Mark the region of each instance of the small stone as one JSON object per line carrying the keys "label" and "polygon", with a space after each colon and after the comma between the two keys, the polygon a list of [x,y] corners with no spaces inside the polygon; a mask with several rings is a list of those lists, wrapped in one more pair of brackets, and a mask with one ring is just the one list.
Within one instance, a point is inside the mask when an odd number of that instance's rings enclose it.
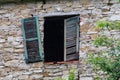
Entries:
{"label": "small stone", "polygon": [[45,68],[50,69],[56,69],[58,67],[55,65],[45,65]]}
{"label": "small stone", "polygon": [[100,9],[93,9],[92,12],[92,14],[101,14],[102,12],[102,10]]}
{"label": "small stone", "polygon": [[30,68],[30,66],[25,64],[20,63],[18,66],[18,68],[22,69],[26,69],[26,70]]}
{"label": "small stone", "polygon": [[72,3],[71,2],[67,2],[66,5],[68,7],[72,6]]}
{"label": "small stone", "polygon": [[14,52],[19,53],[23,53],[24,51],[24,49],[15,49]]}
{"label": "small stone", "polygon": [[7,38],[8,42],[13,42],[14,40],[13,36],[10,36]]}
{"label": "small stone", "polygon": [[113,21],[118,20],[120,20],[120,15],[112,15],[109,19]]}
{"label": "small stone", "polygon": [[91,77],[81,77],[80,80],[93,80],[93,78]]}
{"label": "small stone", "polygon": [[0,48],[4,47],[2,46],[4,45],[0,44]]}
{"label": "small stone", "polygon": [[38,9],[42,8],[43,4],[41,2],[37,2],[37,8],[40,8]]}
{"label": "small stone", "polygon": [[35,63],[30,66],[33,68],[40,68],[44,66],[43,62],[37,62],[39,63]]}
{"label": "small stone", "polygon": [[42,73],[44,71],[41,69],[39,70],[35,70],[32,72],[37,73]]}
{"label": "small stone", "polygon": [[8,13],[7,12],[7,10],[0,10],[0,14]]}
{"label": "small stone", "polygon": [[110,0],[110,3],[119,3],[119,0]]}
{"label": "small stone", "polygon": [[53,12],[56,11],[52,8],[49,8],[45,11],[49,12]]}
{"label": "small stone", "polygon": [[110,7],[108,6],[104,6],[102,9],[103,13],[104,12],[110,11]]}
{"label": "small stone", "polygon": [[43,80],[54,80],[54,78],[52,77],[44,77]]}
{"label": "small stone", "polygon": [[13,52],[13,48],[4,48],[4,51],[9,52]]}
{"label": "small stone", "polygon": [[13,59],[13,55],[9,54],[3,56],[4,60],[5,61],[9,61]]}
{"label": "small stone", "polygon": [[56,73],[62,71],[59,69],[54,69],[53,72]]}
{"label": "small stone", "polygon": [[5,39],[0,39],[0,43],[4,43],[5,41]]}
{"label": "small stone", "polygon": [[23,41],[23,37],[15,37],[15,41],[20,41],[18,42]]}
{"label": "small stone", "polygon": [[108,0],[103,0],[103,3],[108,3],[110,1]]}
{"label": "small stone", "polygon": [[30,75],[34,72],[31,71],[27,71],[29,72],[24,72],[23,75]]}
{"label": "small stone", "polygon": [[[78,3],[75,3],[70,7],[73,8],[81,8],[83,6]],[[72,10],[72,9],[71,8],[71,10]]]}
{"label": "small stone", "polygon": [[116,10],[118,11],[115,11],[116,14],[120,14],[120,11]]}
{"label": "small stone", "polygon": [[43,9],[46,9],[52,7],[53,4],[45,4],[44,6],[43,4]]}
{"label": "small stone", "polygon": [[37,75],[32,75],[31,74],[30,79],[34,80],[35,79],[40,79],[38,80],[43,79],[43,75],[39,75],[35,74]]}
{"label": "small stone", "polygon": [[18,67],[19,63],[19,60],[12,60],[10,61],[6,61],[8,62],[4,63],[5,66],[10,67]]}
{"label": "small stone", "polygon": [[2,8],[7,9],[11,9],[16,7],[16,4],[12,3],[8,3],[10,4],[4,4],[2,7]]}
{"label": "small stone", "polygon": [[13,76],[14,75],[9,75],[5,77],[4,80],[12,80]]}
{"label": "small stone", "polygon": [[53,76],[62,76],[64,74],[61,72],[57,72],[59,73],[54,73]]}
{"label": "small stone", "polygon": [[95,9],[95,7],[88,7],[88,9],[93,10],[91,9]]}
{"label": "small stone", "polygon": [[13,42],[11,43],[15,46],[20,45],[20,42]]}
{"label": "small stone", "polygon": [[29,76],[27,75],[22,75],[17,78],[20,80],[28,80]]}
{"label": "small stone", "polygon": [[70,7],[63,9],[64,12],[71,12],[72,8]]}
{"label": "small stone", "polygon": [[92,34],[97,34],[99,32],[87,32],[87,34],[91,35]]}
{"label": "small stone", "polygon": [[16,15],[13,13],[8,13],[2,16],[8,18],[12,18]]}
{"label": "small stone", "polygon": [[23,48],[25,46],[21,44],[22,45],[18,45],[14,47],[16,48]]}
{"label": "small stone", "polygon": [[4,66],[0,66],[0,69],[4,68]]}
{"label": "small stone", "polygon": [[10,68],[1,68],[0,71],[0,78],[1,76],[5,76],[9,75],[10,71]]}

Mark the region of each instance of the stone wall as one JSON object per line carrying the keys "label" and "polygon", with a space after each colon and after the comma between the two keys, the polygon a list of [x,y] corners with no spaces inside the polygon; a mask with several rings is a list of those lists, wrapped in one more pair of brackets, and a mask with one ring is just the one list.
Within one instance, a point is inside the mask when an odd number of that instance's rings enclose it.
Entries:
{"label": "stone wall", "polygon": [[[78,1],[70,0],[64,0],[66,1],[60,0],[56,0],[58,1],[47,1],[46,5],[41,3],[43,2],[31,3],[22,3],[16,4],[14,3],[4,4],[0,6],[0,80],[53,80],[57,77],[68,77],[68,72],[69,74],[70,69],[75,68],[76,70],[76,77],[78,74],[78,70],[80,76],[79,80],[91,80],[95,77],[95,73],[92,72],[91,65],[86,65],[85,61],[87,57],[87,53],[91,51],[94,52],[98,51],[101,49],[96,49],[91,43],[96,37],[98,33],[95,23],[96,21],[105,18],[103,19],[116,20],[120,20],[120,5],[117,0],[111,0],[109,4],[107,0],[100,0],[98,1],[94,0],[88,1],[90,0],[76,0]],[[78,66],[78,62],[71,62],[60,64],[46,64],[42,62],[34,63],[30,64],[26,64],[24,58],[24,49],[22,33],[21,28],[21,19],[24,18],[31,17],[31,15],[36,15],[45,14],[49,13],[50,14],[58,12],[79,12],[80,14],[81,21],[80,26],[81,34],[80,41],[81,39],[80,46],[80,62]],[[43,18],[39,17],[40,29],[42,33],[44,28],[43,26],[44,22]],[[119,32],[118,34],[114,34],[116,35],[119,36]],[[112,32],[115,33],[115,31]],[[40,34],[43,35],[43,33]]]}

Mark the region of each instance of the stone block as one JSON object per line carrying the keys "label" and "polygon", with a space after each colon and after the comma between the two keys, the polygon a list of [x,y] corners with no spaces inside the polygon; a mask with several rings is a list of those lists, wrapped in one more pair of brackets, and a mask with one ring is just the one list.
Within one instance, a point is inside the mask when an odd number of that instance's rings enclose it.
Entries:
{"label": "stone block", "polygon": [[35,63],[30,66],[33,68],[40,68],[44,66],[43,62],[37,62],[39,63]]}
{"label": "stone block", "polygon": [[36,4],[32,3],[26,3],[25,7],[28,9],[34,9],[36,6]]}
{"label": "stone block", "polygon": [[43,72],[42,68],[38,70],[34,70],[33,72],[36,73],[42,73]]}
{"label": "stone block", "polygon": [[23,37],[15,37],[15,41],[20,41],[18,42],[23,41]]}
{"label": "stone block", "polygon": [[46,10],[48,13],[53,12],[56,10],[54,8],[49,8]]}
{"label": "stone block", "polygon": [[81,77],[80,80],[93,80],[93,77]]}
{"label": "stone block", "polygon": [[68,8],[64,8],[63,11],[66,12],[71,12],[72,10],[72,8],[70,7],[66,7]]}
{"label": "stone block", "polygon": [[13,79],[13,75],[9,75],[5,77],[4,80],[12,80]]}
{"label": "stone block", "polygon": [[7,40],[4,39],[0,39],[0,43],[3,43]]}
{"label": "stone block", "polygon": [[119,0],[110,0],[110,3],[119,3]]}
{"label": "stone block", "polygon": [[43,80],[54,80],[54,78],[52,77],[44,77]]}
{"label": "stone block", "polygon": [[67,2],[65,5],[68,7],[72,6],[72,3],[71,2]]}
{"label": "stone block", "polygon": [[22,75],[30,75],[34,73],[31,71],[26,72],[22,73]]}
{"label": "stone block", "polygon": [[40,2],[37,3],[37,8],[40,9],[42,8],[43,4]]}
{"label": "stone block", "polygon": [[18,66],[18,68],[22,70],[26,70],[30,68],[30,65],[25,65],[27,64],[20,63]]}
{"label": "stone block", "polygon": [[14,52],[17,53],[23,53],[24,51],[24,49],[15,49]]}
{"label": "stone block", "polygon": [[54,69],[53,72],[56,73],[61,71],[61,69]]}
{"label": "stone block", "polygon": [[45,4],[44,6],[43,4],[43,9],[45,9],[49,8],[53,6],[53,4]]}
{"label": "stone block", "polygon": [[10,68],[2,68],[4,69],[0,69],[0,77],[4,76],[4,77],[10,74]]}
{"label": "stone block", "polygon": [[59,68],[62,69],[67,69],[67,66],[63,64],[64,65],[59,65]]}
{"label": "stone block", "polygon": [[14,37],[13,36],[9,36],[7,39],[8,42],[13,42],[14,41]]}
{"label": "stone block", "polygon": [[64,74],[61,72],[56,72],[58,73],[53,73],[53,76],[62,76]]}
{"label": "stone block", "polygon": [[113,21],[118,20],[120,20],[120,15],[119,14],[117,15],[112,15],[109,19]]}
{"label": "stone block", "polygon": [[4,63],[5,66],[10,67],[18,67],[19,63],[19,60],[10,60],[12,61],[8,61]]}
{"label": "stone block", "polygon": [[7,13],[7,10],[0,10],[0,14],[4,14]]}
{"label": "stone block", "polygon": [[3,44],[0,44],[0,48],[4,47],[3,46]]}
{"label": "stone block", "polygon": [[15,46],[20,45],[20,42],[15,41],[11,43],[13,44],[11,45]]}
{"label": "stone block", "polygon": [[104,6],[103,8],[102,6],[102,11],[105,12],[110,11],[110,7],[108,6]]}
{"label": "stone block", "polygon": [[104,1],[102,2],[107,4],[109,1],[110,0],[102,0]]}
{"label": "stone block", "polygon": [[9,61],[13,59],[13,55],[9,54],[5,54],[3,57],[4,61]]}
{"label": "stone block", "polygon": [[15,48],[24,48],[24,45],[22,44],[20,45],[15,46]]}
{"label": "stone block", "polygon": [[13,48],[4,48],[4,51],[9,52],[13,52]]}
{"label": "stone block", "polygon": [[10,4],[6,4],[2,5],[2,8],[7,9],[11,9],[16,8],[16,4],[12,3],[8,3]]}
{"label": "stone block", "polygon": [[18,80],[28,80],[29,76],[27,75],[22,75],[18,77]]}
{"label": "stone block", "polygon": [[35,74],[37,75],[32,75],[30,76],[30,80],[35,80],[39,79],[39,80],[43,79],[43,75],[41,75]]}
{"label": "stone block", "polygon": [[96,9],[95,8],[93,5],[92,7],[88,7],[88,10]]}
{"label": "stone block", "polygon": [[13,13],[6,13],[8,14],[4,14],[3,17],[10,18],[12,18],[16,15]]}
{"label": "stone block", "polygon": [[100,9],[93,9],[92,12],[92,14],[101,14],[102,12],[102,10]]}
{"label": "stone block", "polygon": [[0,66],[0,69],[3,69],[4,67],[5,66]]}
{"label": "stone block", "polygon": [[73,8],[81,8],[83,6],[78,3],[75,3],[70,7]]}
{"label": "stone block", "polygon": [[45,68],[50,69],[57,69],[58,68],[57,65],[45,65]]}

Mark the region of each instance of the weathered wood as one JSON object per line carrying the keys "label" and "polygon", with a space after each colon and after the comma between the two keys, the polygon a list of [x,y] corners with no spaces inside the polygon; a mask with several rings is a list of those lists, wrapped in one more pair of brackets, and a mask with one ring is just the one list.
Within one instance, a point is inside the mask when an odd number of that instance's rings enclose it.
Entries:
{"label": "weathered wood", "polygon": [[79,29],[78,31],[79,27],[79,16],[74,16],[76,17],[72,17],[65,20],[65,28],[64,33],[65,31],[65,35],[64,39],[65,37],[64,41],[65,43],[64,44],[64,48],[65,52],[63,53],[65,53],[64,58],[65,61],[76,59],[78,59],[79,56],[78,51],[78,47],[79,35],[78,37],[79,33]]}
{"label": "weathered wood", "polygon": [[27,18],[22,20],[22,27],[24,40],[25,48],[25,57],[26,63],[35,62],[41,61],[43,56],[42,55],[42,51],[41,47],[42,49],[41,45],[42,47],[41,43],[39,29],[38,22],[38,18],[36,17],[30,17],[32,18]]}

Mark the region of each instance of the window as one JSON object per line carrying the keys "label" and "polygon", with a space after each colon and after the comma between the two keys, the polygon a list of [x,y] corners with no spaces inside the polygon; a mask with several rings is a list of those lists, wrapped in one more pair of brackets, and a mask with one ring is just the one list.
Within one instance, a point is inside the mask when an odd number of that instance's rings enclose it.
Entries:
{"label": "window", "polygon": [[78,48],[79,44],[79,16],[77,15],[69,15],[65,16],[61,16],[45,17],[44,20],[45,20],[44,27],[44,58],[45,62],[49,62],[53,61],[51,62],[63,61],[67,61],[75,59],[79,59],[79,46]]}
{"label": "window", "polygon": [[[36,61],[43,60],[46,62],[55,62],[64,61],[75,60],[79,59],[79,35],[80,37],[79,33],[80,29],[79,31],[79,15],[63,15],[59,16],[52,16],[44,17],[44,38],[43,42],[44,46],[43,46],[41,46],[40,38],[39,33],[37,25],[36,28],[37,26],[36,31],[34,28],[33,23],[35,22],[30,22],[31,24],[29,25],[25,23],[25,18],[23,21],[23,30],[24,34],[25,44],[28,44],[24,46],[26,46],[26,54],[27,54],[26,56],[29,61],[29,56],[30,55],[27,55],[32,53],[28,52],[33,50],[32,56],[31,54],[30,56],[33,57],[31,58],[36,60],[38,58],[40,59]],[[28,40],[26,37],[27,34],[25,33],[27,33],[33,37],[31,39],[31,36]],[[32,36],[33,32],[30,31],[35,31],[34,34],[38,35],[37,36],[37,37]],[[31,30],[25,28],[25,26],[30,28],[32,26]],[[41,50],[42,47],[43,47],[44,51],[43,52],[43,56]],[[34,51],[37,49],[39,51]],[[34,46],[30,46],[33,44]],[[31,42],[31,43],[29,42],[30,40]],[[34,47],[35,45],[37,47]],[[30,50],[28,49],[31,48]],[[44,54],[44,59],[43,57]],[[35,33],[36,32],[38,33]],[[37,45],[38,44],[40,45]],[[37,53],[39,54],[36,54]]]}

